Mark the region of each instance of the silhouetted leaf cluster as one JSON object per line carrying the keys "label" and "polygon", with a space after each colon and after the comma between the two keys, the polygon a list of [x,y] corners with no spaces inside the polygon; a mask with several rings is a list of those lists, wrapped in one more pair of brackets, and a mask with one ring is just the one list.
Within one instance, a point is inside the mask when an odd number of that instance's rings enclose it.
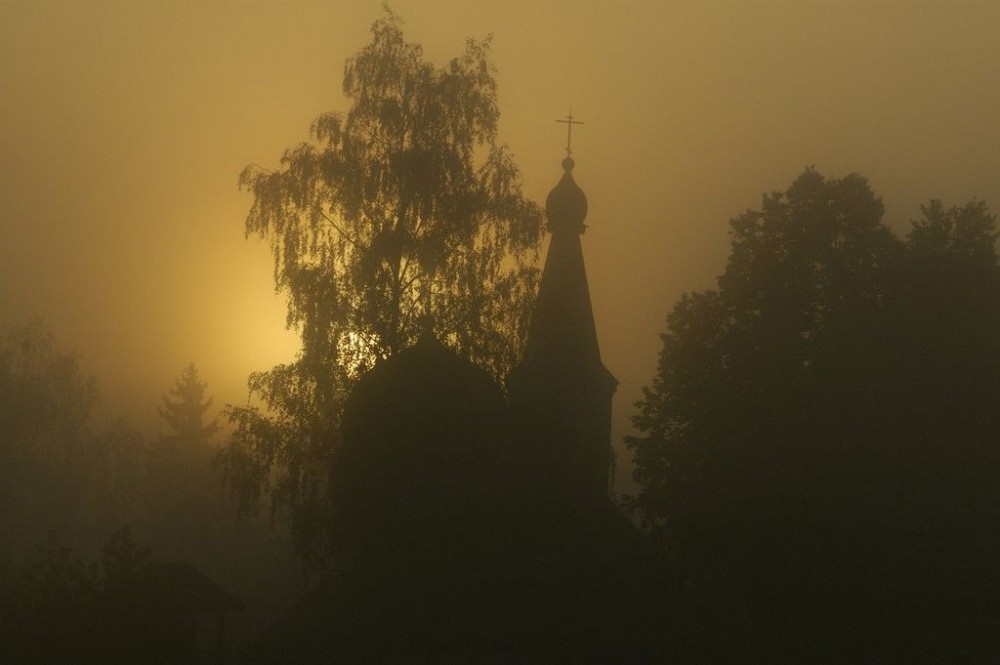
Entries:
{"label": "silhouetted leaf cluster", "polygon": [[626,439],[635,456],[639,493],[628,500],[706,598],[732,612],[736,622],[773,643],[893,644],[920,652],[920,639],[951,654],[983,637],[1000,596],[1000,483],[1000,273],[997,262],[995,218],[980,200],[949,209],[936,200],[928,204],[903,241],[882,224],[882,204],[862,177],[826,178],[810,168],[784,192],[764,196],[761,209],[748,211],[731,221],[732,252],[715,290],[685,295],[668,316],[658,368],[633,420],[640,434]]}
{"label": "silhouetted leaf cluster", "polygon": [[541,210],[522,196],[518,169],[497,137],[499,110],[489,41],[468,40],[464,53],[440,68],[426,61],[419,45],[405,42],[400,20],[390,12],[372,26],[372,41],[347,61],[342,85],[350,110],[320,116],[313,125],[311,141],[287,150],[277,171],[248,166],[240,181],[254,196],[245,232],[271,240],[276,288],[288,295],[288,324],[301,332],[302,348],[296,361],[250,376],[250,390],[266,408],[234,407],[227,414],[237,429],[224,457],[230,484],[246,510],[254,510],[262,498],[270,499],[273,510],[289,507],[293,531],[304,557],[311,559],[323,549],[323,522],[329,518],[327,470],[338,444],[340,412],[353,381],[376,362],[412,345],[425,325],[432,325],[441,338],[496,376],[503,376],[515,361],[527,327],[530,303],[537,277],[535,263],[541,236]]}

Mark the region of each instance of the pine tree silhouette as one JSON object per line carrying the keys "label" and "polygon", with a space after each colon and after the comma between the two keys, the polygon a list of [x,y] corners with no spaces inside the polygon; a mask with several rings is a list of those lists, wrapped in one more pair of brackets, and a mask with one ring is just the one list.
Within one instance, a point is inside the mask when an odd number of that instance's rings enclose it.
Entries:
{"label": "pine tree silhouette", "polygon": [[206,444],[218,429],[217,418],[206,424],[203,418],[213,402],[212,398],[205,398],[207,384],[200,379],[196,366],[191,362],[184,370],[169,393],[162,398],[163,404],[157,411],[173,432],[165,437],[176,441],[180,446],[193,447],[199,444]]}

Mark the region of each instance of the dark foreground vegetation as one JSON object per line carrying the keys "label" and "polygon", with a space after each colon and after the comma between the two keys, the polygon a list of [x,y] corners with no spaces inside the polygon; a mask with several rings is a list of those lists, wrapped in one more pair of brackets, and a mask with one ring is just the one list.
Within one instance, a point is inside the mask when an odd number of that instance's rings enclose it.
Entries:
{"label": "dark foreground vegetation", "polygon": [[235,523],[235,506],[221,486],[222,476],[213,470],[215,424],[209,416],[210,400],[193,364],[186,369],[160,405],[164,433],[150,439],[123,420],[99,423],[96,381],[82,370],[76,357],[60,352],[44,326],[37,322],[12,330],[0,343],[0,616],[0,662],[170,662],[218,652],[220,611],[229,615],[222,640],[229,648],[274,619],[278,610],[303,587],[286,536],[254,522]]}
{"label": "dark foreground vegetation", "polygon": [[[982,201],[951,208],[932,200],[902,238],[882,223],[883,205],[862,177],[827,178],[809,168],[791,186],[731,221],[732,253],[715,290],[683,296],[668,316],[659,365],[634,418],[635,495],[625,499],[637,528],[608,497],[610,403],[617,381],[601,363],[580,244],[587,204],[568,157],[546,209],[553,240],[537,303],[542,210],[522,196],[518,171],[497,138],[498,106],[488,41],[474,42],[444,68],[429,64],[392,14],[374,24],[371,43],[347,62],[343,86],[351,110],[318,118],[310,142],[287,151],[275,171],[250,167],[241,179],[253,197],[246,230],[273,243],[276,286],[289,298],[289,320],[302,334],[297,360],[249,378],[256,403],[223,410],[230,429],[224,445],[201,377],[189,366],[161,402],[162,435],[145,438],[124,420],[95,425],[96,384],[38,323],[13,330],[0,343],[0,661],[23,662],[763,662],[985,662],[1000,655],[1000,285],[994,217]],[[257,514],[272,517],[276,531],[259,525]]]}
{"label": "dark foreground vegetation", "polygon": [[826,178],[809,169],[784,192],[765,196],[760,210],[746,212],[731,222],[732,253],[715,290],[685,295],[669,315],[658,370],[633,420],[640,433],[629,438],[641,490],[627,501],[687,580],[754,640],[802,656],[824,652],[935,659],[996,655],[1000,594],[1000,272],[997,259],[995,218],[980,200],[953,209],[931,201],[902,240],[881,222],[883,206],[862,177]]}
{"label": "dark foreground vegetation", "polygon": [[314,567],[310,593],[288,557],[290,542],[250,521],[237,532],[235,509],[212,471],[216,430],[205,385],[191,365],[159,406],[165,432],[150,442],[123,421],[94,428],[95,384],[37,323],[12,331],[0,347],[4,555],[0,604],[3,659],[19,662],[185,662],[218,658],[283,663],[335,650],[349,661],[368,657],[458,659],[488,654],[523,661],[671,658],[684,662],[981,662],[995,655],[1000,592],[996,439],[1000,428],[1000,290],[994,217],[981,201],[952,209],[931,201],[902,240],[881,223],[882,205],[862,177],[827,178],[809,169],[788,188],[732,221],[733,250],[716,290],[684,296],[669,316],[658,370],[635,417],[635,476],[641,490],[626,500],[643,530],[582,488],[570,455],[550,443],[560,435],[545,421],[510,406],[492,377],[437,341],[428,327],[420,341],[361,375],[345,406],[337,463],[330,465],[329,559]]}

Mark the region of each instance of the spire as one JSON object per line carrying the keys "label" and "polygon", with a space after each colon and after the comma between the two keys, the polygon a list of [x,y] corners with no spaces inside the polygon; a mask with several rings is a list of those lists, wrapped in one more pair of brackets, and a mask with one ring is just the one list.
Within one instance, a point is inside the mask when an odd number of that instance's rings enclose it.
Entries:
{"label": "spire", "polygon": [[546,200],[546,214],[551,235],[523,360],[508,379],[513,406],[541,418],[551,426],[547,443],[567,452],[566,467],[580,469],[581,487],[594,496],[605,497],[608,490],[611,465],[610,427],[612,398],[618,382],[602,363],[582,249],[582,237],[587,210],[587,197],[573,179],[574,166],[568,137],[566,158],[562,161],[563,175]]}
{"label": "spire", "polygon": [[567,133],[566,156],[562,162],[564,174],[557,186],[552,189],[546,200],[546,213],[549,223],[549,230],[554,232],[558,230],[569,230],[581,234],[586,230],[583,222],[587,214],[587,199],[583,192],[573,179],[572,172],[575,166],[575,162],[572,157],[571,141],[573,125],[582,125],[583,123],[575,119],[570,108],[569,112],[565,119],[556,120],[556,122],[567,124]]}
{"label": "spire", "polygon": [[562,163],[564,171],[562,178],[549,194],[546,201],[548,228],[552,235],[546,258],[531,326],[524,360],[526,365],[538,363],[577,370],[602,368],[580,236],[585,230],[584,220],[587,214],[587,200],[583,191],[574,181],[572,174],[575,163],[571,157],[566,157]]}
{"label": "spire", "polygon": [[572,171],[575,166],[575,161],[568,155],[562,162],[564,173],[562,178],[549,194],[546,200],[546,214],[548,221],[548,229],[554,233],[564,230],[581,234],[585,231],[584,221],[587,215],[588,206],[586,197],[582,190],[575,182],[572,175]]}

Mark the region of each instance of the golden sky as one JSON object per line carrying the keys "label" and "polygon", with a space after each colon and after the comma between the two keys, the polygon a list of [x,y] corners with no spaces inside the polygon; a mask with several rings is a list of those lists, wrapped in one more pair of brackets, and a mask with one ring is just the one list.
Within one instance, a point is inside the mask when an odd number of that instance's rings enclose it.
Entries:
{"label": "golden sky", "polygon": [[[728,219],[759,203],[761,192],[782,189],[808,164],[831,176],[861,172],[884,198],[890,223],[901,230],[929,197],[957,204],[977,196],[1000,208],[1000,2],[894,0],[696,1],[395,0],[391,6],[404,20],[407,33],[437,64],[460,52],[465,37],[492,34],[500,87],[501,135],[521,164],[527,194],[540,202],[559,178],[565,127],[554,122],[569,109],[586,124],[574,130],[575,176],[591,202],[584,248],[605,363],[622,381],[616,401],[616,438],[624,432],[633,401],[652,376],[665,316],[682,291],[710,288],[726,263]],[[346,109],[339,89],[344,60],[367,42],[369,25],[382,13],[380,0],[201,0],[1,0],[0,50],[0,330],[39,316],[99,379],[109,411],[129,411],[138,423],[155,424],[155,403],[188,361],[197,363],[218,403],[243,401],[245,374],[292,357],[295,337],[283,331],[283,303],[273,295],[267,246],[242,238],[249,196],[236,188],[239,170],[251,162],[274,167],[283,149],[306,139],[310,122],[321,112]]]}

